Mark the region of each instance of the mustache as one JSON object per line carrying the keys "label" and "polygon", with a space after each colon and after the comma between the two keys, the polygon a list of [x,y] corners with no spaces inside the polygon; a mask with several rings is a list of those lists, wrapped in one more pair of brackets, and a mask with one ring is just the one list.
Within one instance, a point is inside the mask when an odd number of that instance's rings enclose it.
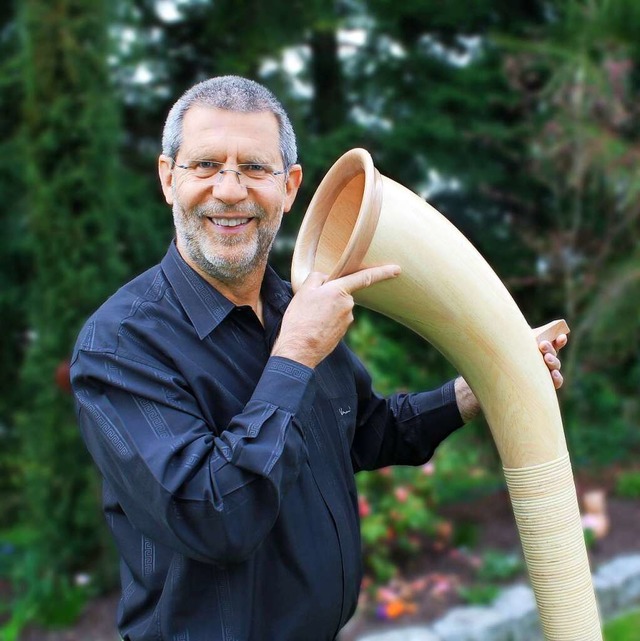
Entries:
{"label": "mustache", "polygon": [[208,218],[223,215],[230,215],[245,214],[249,217],[262,218],[266,217],[266,212],[264,208],[258,204],[249,202],[240,204],[211,203],[196,205],[191,211],[192,214],[202,218],[206,217]]}

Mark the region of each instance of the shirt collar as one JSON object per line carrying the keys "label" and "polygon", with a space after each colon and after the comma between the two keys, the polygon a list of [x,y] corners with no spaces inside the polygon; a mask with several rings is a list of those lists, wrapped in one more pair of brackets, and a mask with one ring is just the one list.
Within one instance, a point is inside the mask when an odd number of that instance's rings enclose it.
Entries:
{"label": "shirt collar", "polygon": [[[201,340],[211,333],[226,317],[236,306],[209,283],[185,262],[173,241],[161,263],[161,267]],[[292,297],[290,286],[278,276],[271,267],[267,267],[261,290],[264,302],[269,303],[279,311],[283,313]]]}

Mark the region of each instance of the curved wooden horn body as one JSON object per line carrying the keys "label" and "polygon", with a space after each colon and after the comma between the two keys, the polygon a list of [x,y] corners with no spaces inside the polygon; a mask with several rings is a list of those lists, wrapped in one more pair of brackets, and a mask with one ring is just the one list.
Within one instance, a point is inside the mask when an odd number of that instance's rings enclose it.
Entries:
{"label": "curved wooden horn body", "polygon": [[600,641],[602,637],[575,490],[556,392],[537,346],[537,339],[501,280],[465,237],[443,216],[413,192],[377,172],[367,151],[355,148],[341,157],[327,173],[310,203],[297,240],[292,263],[292,282],[295,291],[311,271],[322,271],[333,279],[365,267],[393,263],[402,266],[401,276],[356,292],[355,302],[382,313],[409,327],[437,347],[465,378],[481,404],[502,461],[520,536],[546,640]]}

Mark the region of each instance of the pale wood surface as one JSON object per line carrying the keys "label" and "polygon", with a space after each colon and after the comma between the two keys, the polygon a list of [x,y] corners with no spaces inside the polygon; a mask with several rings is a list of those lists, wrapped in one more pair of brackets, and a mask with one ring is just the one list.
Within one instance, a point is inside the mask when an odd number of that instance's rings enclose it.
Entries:
{"label": "pale wood surface", "polygon": [[[358,206],[358,194],[367,192],[367,186],[353,179],[358,170],[368,177],[374,170],[369,154],[361,150],[351,150],[329,171],[311,203],[300,230],[292,266],[292,280],[295,290],[311,271],[321,271],[336,277],[363,267],[392,263],[402,266],[402,274],[391,281],[382,282],[354,294],[358,303],[387,315],[410,328],[438,348],[465,378],[480,401],[504,465],[508,467],[525,467],[559,458],[567,452],[555,388],[539,352],[534,334],[504,285],[484,259],[467,240],[447,219],[414,193],[386,177],[381,177],[383,195],[379,212],[374,210],[372,198]],[[369,218],[376,221],[374,234],[367,239],[360,229],[370,231]],[[354,264],[352,252],[363,257]]]}
{"label": "pale wood surface", "polygon": [[564,319],[558,319],[550,322],[542,326],[537,327],[532,330],[537,342],[544,340],[554,341],[560,334],[570,334],[570,328]]}
{"label": "pale wood surface", "polygon": [[535,595],[545,639],[580,641],[601,641],[602,636],[589,565],[583,561],[584,538],[569,456],[531,468],[504,470],[531,584]]}
{"label": "pale wood surface", "polygon": [[[569,329],[564,321],[555,321],[532,331],[507,289],[481,255],[448,220],[417,195],[387,177],[377,176],[368,152],[357,149],[346,153],[328,172],[312,200],[300,230],[292,265],[292,281],[295,290],[311,271],[322,271],[334,278],[364,267],[393,263],[402,266],[401,276],[354,293],[355,302],[394,318],[434,345],[463,375],[478,398],[490,428],[505,469],[522,471],[539,481],[532,470],[558,460],[569,460],[556,391],[536,343],[543,338],[550,340]],[[553,577],[554,587],[567,596],[559,602],[555,591],[549,599],[547,586],[539,584],[536,599],[550,622],[545,630],[548,639],[575,640],[598,639],[602,636],[582,636],[582,627],[577,633],[553,632],[567,611],[591,623],[598,618],[592,585],[585,586],[584,576],[590,576],[584,539],[576,540],[573,526],[571,542],[566,551],[563,570]],[[574,525],[579,516],[572,479],[570,488],[565,490],[563,513]],[[535,517],[530,527],[536,532],[536,542],[545,540],[544,523],[536,524]],[[529,509],[520,503],[519,510],[526,520]],[[359,170],[365,180],[353,180]],[[527,543],[530,550],[539,544]],[[359,204],[357,193],[364,194]]]}

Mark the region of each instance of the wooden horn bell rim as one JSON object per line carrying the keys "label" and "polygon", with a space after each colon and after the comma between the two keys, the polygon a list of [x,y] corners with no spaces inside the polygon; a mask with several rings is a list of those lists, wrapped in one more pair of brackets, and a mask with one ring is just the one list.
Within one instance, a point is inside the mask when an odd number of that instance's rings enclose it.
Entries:
{"label": "wooden horn bell rim", "polygon": [[[466,379],[482,407],[502,462],[546,639],[583,641],[602,638],[557,394],[536,343],[539,338],[550,339],[569,331],[565,321],[556,321],[533,331],[504,285],[482,256],[448,220],[416,194],[378,172],[367,150],[354,148],[339,158],[327,173],[312,198],[299,232],[292,261],[292,284],[295,292],[312,270],[327,273],[330,280],[366,267],[397,263],[402,269],[400,276],[354,293],[355,302],[385,315],[410,328],[436,347]],[[557,547],[568,551],[571,557],[558,571]]]}

